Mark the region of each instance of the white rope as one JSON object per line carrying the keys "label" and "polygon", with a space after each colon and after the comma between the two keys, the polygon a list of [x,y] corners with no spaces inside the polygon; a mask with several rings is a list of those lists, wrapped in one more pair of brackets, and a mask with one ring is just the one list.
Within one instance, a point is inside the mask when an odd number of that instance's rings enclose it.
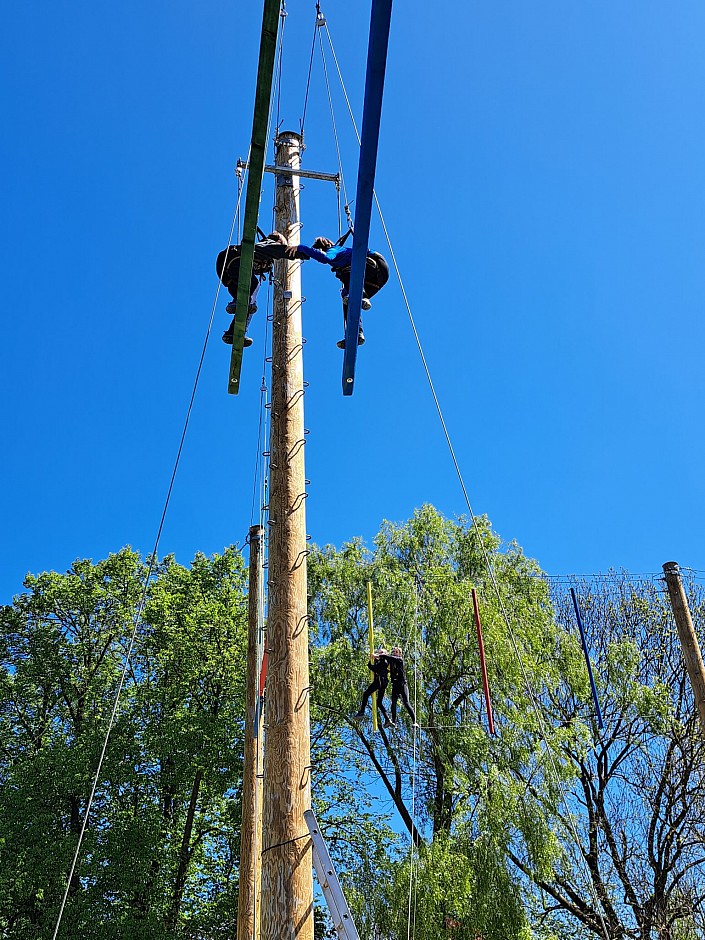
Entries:
{"label": "white rope", "polygon": [[[66,885],[52,936],[52,940],[57,938],[71,886],[72,880],[78,864],[83,841],[109,740],[115,721],[121,695],[129,667],[139,624],[146,602],[149,583],[156,564],[159,545],[183,449],[217,305],[221,286],[220,280],[216,290],[200,357],[172,472],[140,600],[134,616],[133,625],[123,666],[104,739],[86,807],[76,847],[68,874]],[[242,189],[240,190],[228,237],[228,245],[231,241],[239,211]]]}
{"label": "white rope", "polygon": [[262,358],[262,373],[260,389],[257,441],[253,479],[253,486],[250,521],[250,526],[254,525],[255,511],[259,487],[259,513],[260,525],[264,525],[262,517],[263,513],[265,480],[266,476],[265,449],[264,443],[267,439],[268,429],[268,408],[267,357],[269,334],[270,311],[272,295],[271,280],[268,286],[265,313],[265,334]]}
{"label": "white rope", "polygon": [[[571,814],[566,791],[561,779],[553,750],[548,741],[545,722],[524,664],[498,584],[491,559],[484,544],[478,520],[474,513],[467,490],[426,359],[388,230],[377,194],[373,191],[376,206],[409,319],[427,380],[473,526],[478,536],[478,540],[488,576],[497,599],[522,676],[527,693],[538,723],[540,737],[543,741],[553,774],[567,812],[568,826],[578,847],[582,846]],[[605,940],[610,940],[597,893],[587,862],[580,852],[587,878],[588,886],[594,902],[596,915],[599,919]],[[360,137],[333,45],[329,29],[326,24],[326,31],[343,92],[358,143],[360,143]]]}
{"label": "white rope", "polygon": [[319,29],[319,36],[318,34],[322,62],[330,113],[334,140],[344,201],[347,208],[349,205],[345,182],[341,152],[337,130],[334,110],[323,43]]}

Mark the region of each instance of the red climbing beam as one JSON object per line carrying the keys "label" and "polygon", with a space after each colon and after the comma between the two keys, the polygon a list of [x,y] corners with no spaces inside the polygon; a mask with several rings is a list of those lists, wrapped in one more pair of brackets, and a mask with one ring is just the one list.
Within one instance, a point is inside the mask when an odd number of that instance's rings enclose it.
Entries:
{"label": "red climbing beam", "polygon": [[471,592],[472,596],[477,634],[483,685],[490,734],[494,735],[495,732],[494,727],[493,714],[487,673],[482,629],[476,590],[473,588]]}

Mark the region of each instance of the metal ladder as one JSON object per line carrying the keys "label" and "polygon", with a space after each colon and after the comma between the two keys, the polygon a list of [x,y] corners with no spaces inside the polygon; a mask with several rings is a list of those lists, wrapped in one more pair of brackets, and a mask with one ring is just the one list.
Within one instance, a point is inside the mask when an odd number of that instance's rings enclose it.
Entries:
{"label": "metal ladder", "polygon": [[313,811],[305,810],[304,815],[312,840],[312,846],[313,862],[320,886],[323,892],[332,920],[340,940],[360,940],[357,930],[346,902],[329,854]]}

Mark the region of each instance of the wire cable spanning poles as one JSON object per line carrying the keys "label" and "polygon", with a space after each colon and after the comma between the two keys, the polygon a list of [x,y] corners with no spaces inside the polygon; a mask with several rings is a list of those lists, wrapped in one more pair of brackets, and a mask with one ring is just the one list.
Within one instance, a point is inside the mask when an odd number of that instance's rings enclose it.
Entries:
{"label": "wire cable spanning poles", "polygon": [[[480,538],[481,552],[493,591],[497,599],[502,618],[506,625],[511,644],[520,667],[522,678],[538,723],[539,733],[545,745],[550,768],[561,795],[562,802],[568,810],[567,823],[576,845],[581,845],[575,823],[570,813],[567,793],[559,772],[554,752],[547,738],[544,719],[538,700],[528,676],[512,626],[512,622],[500,591],[491,558],[484,544]],[[389,251],[391,260],[397,276],[412,330],[416,341],[423,367],[449,451],[474,529],[480,534],[478,520],[473,510],[469,495],[444,417],[440,402],[423,349],[399,267],[378,197],[374,193],[374,198]],[[588,889],[595,902],[602,938],[609,940],[607,924],[599,906],[599,897],[586,862],[582,857],[581,862],[588,876]],[[326,32],[350,118],[356,133],[357,129],[352,109],[329,30],[326,25]]]}
{"label": "wire cable spanning poles", "polygon": [[[149,556],[149,563],[140,599],[134,615],[132,629],[102,746],[87,802],[74,854],[66,879],[65,887],[51,939],[57,940],[75,874],[79,877],[79,867],[82,847],[110,738],[115,722],[122,693],[131,664],[131,660],[143,611],[145,607],[151,578],[158,561],[158,551],[186,439],[188,429],[202,370],[220,292],[220,283],[216,290],[188,405],[173,467],[152,551]],[[240,210],[241,195],[240,191],[230,226],[228,244],[232,240]]]}
{"label": "wire cable spanning poles", "polygon": [[353,394],[360,317],[369,238],[383,94],[391,16],[392,0],[373,0],[371,14],[359,164],[355,206],[355,217],[346,326],[342,384],[344,396],[349,396]]}
{"label": "wire cable spanning poles", "polygon": [[264,0],[264,4],[251,142],[242,239],[240,254],[240,265],[236,296],[236,315],[233,326],[233,340],[228,389],[229,394],[237,394],[239,390],[240,376],[254,258],[254,246],[257,233],[257,223],[265,160],[271,103],[277,39],[279,26],[281,0]]}

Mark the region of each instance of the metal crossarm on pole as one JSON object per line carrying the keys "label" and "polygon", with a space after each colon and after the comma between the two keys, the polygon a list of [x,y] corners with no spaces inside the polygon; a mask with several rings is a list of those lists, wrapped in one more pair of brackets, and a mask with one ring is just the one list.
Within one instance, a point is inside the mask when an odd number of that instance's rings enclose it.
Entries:
{"label": "metal crossarm on pole", "polygon": [[[299,168],[295,171],[289,168],[266,164],[263,172],[275,175],[297,175],[298,177],[332,182],[339,186],[340,180],[340,174],[336,174],[307,170]],[[237,165],[238,171],[242,169],[248,169],[249,165],[246,161],[238,160]]]}
{"label": "metal crossarm on pole", "polygon": [[347,314],[342,384],[344,396],[349,396],[353,394],[360,317],[368,248],[382,103],[391,17],[392,0],[373,0],[371,14],[359,164],[355,206],[355,217]]}
{"label": "metal crossarm on pole", "polygon": [[313,847],[313,861],[320,887],[323,892],[331,917],[340,940],[360,940],[359,936],[342,890],[313,810],[305,810],[304,815],[311,836]]}
{"label": "metal crossarm on pole", "polygon": [[239,272],[236,294],[236,314],[233,326],[233,340],[228,388],[229,394],[237,394],[239,390],[240,376],[254,258],[254,247],[257,231],[257,223],[265,160],[277,37],[279,25],[281,0],[264,0],[264,4],[250,153]]}

